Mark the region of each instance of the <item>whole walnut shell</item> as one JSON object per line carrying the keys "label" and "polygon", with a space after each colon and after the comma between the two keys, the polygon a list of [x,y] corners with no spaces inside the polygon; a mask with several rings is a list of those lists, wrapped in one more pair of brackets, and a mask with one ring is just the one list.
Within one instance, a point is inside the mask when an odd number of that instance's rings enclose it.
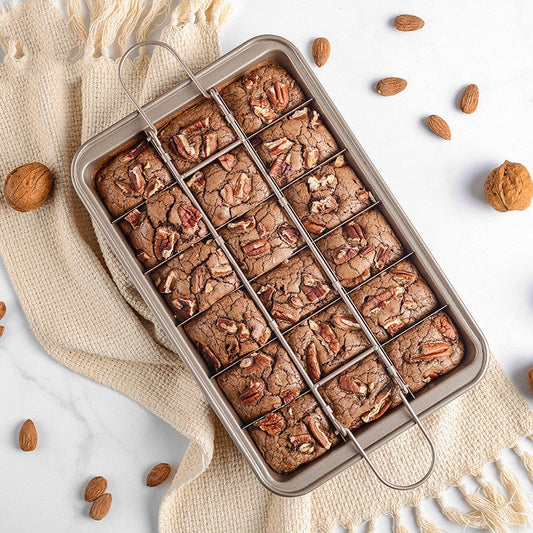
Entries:
{"label": "whole walnut shell", "polygon": [[40,163],[35,162],[22,165],[11,171],[6,178],[4,186],[4,196],[8,205],[12,208],[20,212],[27,212],[38,208],[49,198],[54,182],[53,177],[49,169]]}
{"label": "whole walnut shell", "polygon": [[503,212],[513,210],[524,210],[530,205],[533,194],[533,182],[528,171],[522,164],[505,161],[502,165],[493,170],[489,175],[485,183],[485,194],[487,202],[497,210]]}

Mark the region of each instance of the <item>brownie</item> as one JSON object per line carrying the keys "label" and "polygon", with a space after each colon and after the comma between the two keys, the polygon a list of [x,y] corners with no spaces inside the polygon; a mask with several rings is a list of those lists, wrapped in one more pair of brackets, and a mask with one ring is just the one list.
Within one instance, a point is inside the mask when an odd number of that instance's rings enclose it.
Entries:
{"label": "brownie", "polygon": [[119,217],[145,200],[172,183],[173,178],[152,146],[147,141],[143,141],[132,148],[113,157],[97,171],[95,178],[95,185],[99,195],[113,217]]}
{"label": "brownie", "polygon": [[250,422],[283,405],[290,402],[305,390],[305,383],[284,348],[276,341],[267,345],[259,351],[245,357],[237,364],[231,367],[217,378],[218,384],[243,421]]}
{"label": "brownie", "polygon": [[286,329],[319,308],[332,301],[335,297],[335,293],[329,285],[323,272],[316,262],[310,250],[304,250],[272,271],[260,277],[252,283],[261,300],[282,331]]}
{"label": "brownie", "polygon": [[314,315],[302,324],[289,331],[286,336],[287,340],[294,352],[298,356],[311,379],[316,382],[372,345],[343,301],[337,302]]}
{"label": "brownie", "polygon": [[332,408],[333,414],[342,425],[350,429],[355,429],[382,416],[392,406],[392,395],[393,389],[392,382],[382,362],[375,356],[370,356],[355,364],[320,387],[319,391],[328,405]]}
{"label": "brownie", "polygon": [[350,296],[356,306],[361,312],[365,320],[380,342],[383,342],[426,316],[436,309],[438,303],[436,297],[410,261],[401,261],[397,265],[376,277],[355,290]]}
{"label": "brownie", "polygon": [[188,199],[178,186],[174,186],[153,196],[143,205],[131,211],[120,223],[121,228],[137,253],[137,257],[146,267],[150,268],[167,259],[173,254],[183,250],[206,235],[207,229],[199,211],[193,207]]}
{"label": "brownie", "polygon": [[183,321],[197,312],[204,311],[225,295],[237,288],[240,283],[227,258],[212,239],[205,242],[200,242],[166,263],[152,274],[152,278],[159,292],[163,294],[165,299],[179,321]]}
{"label": "brownie", "polygon": [[299,105],[305,101],[305,97],[301,89],[282,66],[269,62],[255,68],[221,90],[221,95],[246,134],[252,134]]}
{"label": "brownie", "polygon": [[316,243],[344,287],[349,288],[355,287],[374,274],[401,258],[403,254],[403,248],[392,229],[383,216],[378,210],[373,209],[363,213],[352,221],[346,223],[321,239]]}
{"label": "brownie", "polygon": [[340,224],[371,204],[370,194],[365,188],[355,173],[344,161],[344,156],[340,155],[332,163],[321,167],[311,174],[289,186],[284,192],[287,199],[290,203],[308,231],[313,235],[318,235]]}
{"label": "brownie", "polygon": [[312,395],[306,394],[277,411],[272,412],[249,428],[250,433],[259,450],[272,469],[279,473],[290,473],[300,466],[318,458],[339,442],[339,438],[335,433],[328,419]]}
{"label": "brownie", "polygon": [[200,315],[194,318],[184,326],[185,332],[205,359],[209,367],[216,372],[232,363],[244,355],[260,348],[269,340],[271,333],[264,318],[251,299],[240,289],[225,296]]}
{"label": "brownie", "polygon": [[242,146],[229,153],[221,156],[217,161],[197,172],[186,182],[215,226],[220,226],[232,218],[242,215],[269,196],[270,190],[246,151]]}
{"label": "brownie", "polygon": [[248,278],[252,278],[268,271],[292,255],[292,253],[304,243],[303,239],[297,229],[290,223],[288,217],[274,198],[261,204],[252,210],[248,214],[223,228],[219,232],[220,236],[224,238],[228,247]]}
{"label": "brownie", "polygon": [[216,101],[203,99],[190,107],[180,111],[169,120],[159,131],[159,138],[166,153],[170,155],[177,170],[181,173],[188,171],[235,140],[235,133],[226,121]]}
{"label": "brownie", "polygon": [[278,122],[256,136],[252,142],[259,155],[269,170],[270,174],[280,186],[284,186],[333,155],[338,149],[336,142],[328,130],[322,123],[318,113],[313,109],[306,107],[296,111],[289,117]]}
{"label": "brownie", "polygon": [[449,317],[444,312],[439,312],[386,345],[385,350],[393,363],[411,390],[415,392],[419,390],[430,381],[450,371],[458,365],[464,356],[464,346],[454,325]]}

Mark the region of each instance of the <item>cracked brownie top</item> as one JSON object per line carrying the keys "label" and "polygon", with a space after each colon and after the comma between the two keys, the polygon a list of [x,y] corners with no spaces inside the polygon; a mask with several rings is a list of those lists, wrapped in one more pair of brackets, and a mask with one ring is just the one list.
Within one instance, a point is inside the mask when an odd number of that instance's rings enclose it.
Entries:
{"label": "cracked brownie top", "polygon": [[234,365],[217,378],[218,383],[228,399],[244,422],[250,422],[263,415],[290,402],[305,390],[305,383],[285,350],[276,340],[258,351],[245,357],[238,364]]}
{"label": "cracked brownie top", "polygon": [[383,342],[429,314],[436,309],[438,303],[436,297],[410,261],[401,261],[392,268],[355,290],[350,296],[353,301],[380,342]]}
{"label": "cracked brownie top", "polygon": [[319,235],[326,230],[332,229],[371,204],[370,195],[352,169],[344,162],[344,156],[340,155],[332,163],[321,167],[311,174],[293,184],[285,190],[285,195],[306,228],[313,235]]}
{"label": "cracked brownie top", "polygon": [[252,284],[263,303],[277,323],[281,330],[285,330],[306,316],[334,299],[335,293],[327,282],[324,274],[309,250],[304,250],[272,271],[260,277]]}
{"label": "cracked brownie top", "polygon": [[138,259],[149,269],[173,254],[188,247],[195,242],[207,235],[207,229],[198,210],[192,206],[189,200],[177,185],[153,196],[142,206],[131,211],[120,223],[121,228],[136,251]]}
{"label": "cracked brownie top", "polygon": [[167,122],[159,131],[159,138],[166,153],[169,154],[178,172],[183,173],[193,168],[199,163],[228,145],[236,139],[235,134],[233,130],[227,123],[217,103],[212,100],[201,100],[201,101],[184,110],[180,111]]}
{"label": "cracked brownie top", "polygon": [[421,389],[425,384],[450,371],[458,365],[464,356],[464,346],[454,325],[449,317],[444,312],[439,312],[391,342],[385,346],[385,350],[411,390],[415,392]]}
{"label": "cracked brownie top", "polygon": [[403,248],[392,229],[383,216],[378,210],[372,208],[319,240],[317,244],[328,262],[344,287],[351,288],[356,286],[377,272],[401,258],[403,254]]}
{"label": "cracked brownie top", "polygon": [[249,135],[257,131],[305,101],[305,97],[301,89],[282,66],[269,62],[255,68],[237,80],[232,82],[221,90],[221,95],[245,133]]}
{"label": "cracked brownie top", "polygon": [[349,310],[343,302],[337,302],[307,320],[287,333],[287,340],[301,361],[308,374],[314,383],[366,349],[370,346],[370,342]]}
{"label": "cracked brownie top", "polygon": [[216,162],[195,173],[187,182],[188,185],[215,226],[220,226],[232,218],[242,215],[262,201],[270,194],[270,190],[246,151],[242,146],[227,154],[220,156]]}
{"label": "cracked brownie top", "polygon": [[340,441],[324,413],[315,400],[310,394],[306,394],[277,411],[270,413],[249,428],[250,433],[261,453],[272,469],[279,473],[290,473],[300,466],[316,459]]}
{"label": "cracked brownie top", "polygon": [[362,361],[353,365],[347,370],[321,386],[319,390],[326,402],[330,405],[337,420],[346,427],[350,429],[356,429],[364,424],[378,419],[391,407],[393,386],[384,366],[375,356],[369,356]]}
{"label": "cracked brownie top", "polygon": [[184,326],[184,330],[190,339],[197,347],[211,369],[216,372],[235,361],[244,355],[258,349],[269,340],[271,333],[264,318],[251,299],[240,289],[225,296],[200,315],[194,318]]}
{"label": "cracked brownie top", "polygon": [[268,271],[292,255],[304,242],[297,229],[290,223],[288,218],[275,199],[273,199],[259,205],[242,218],[230,223],[220,230],[220,234],[225,240],[228,247],[249,279]]}
{"label": "cracked brownie top", "polygon": [[143,141],[132,148],[115,156],[99,169],[95,177],[96,188],[99,195],[113,217],[120,216],[172,183],[173,179],[154,149],[147,141]]}
{"label": "cracked brownie top", "polygon": [[195,245],[157,269],[151,276],[160,293],[164,295],[165,299],[179,321],[185,320],[197,312],[206,310],[222,297],[237,288],[240,283],[226,256],[217,246],[212,239]]}
{"label": "cracked brownie top", "polygon": [[269,170],[270,174],[280,186],[284,186],[303,174],[334,154],[338,149],[336,142],[328,130],[322,123],[318,113],[312,109],[306,107],[296,111],[289,117],[271,126],[252,140],[253,145]]}

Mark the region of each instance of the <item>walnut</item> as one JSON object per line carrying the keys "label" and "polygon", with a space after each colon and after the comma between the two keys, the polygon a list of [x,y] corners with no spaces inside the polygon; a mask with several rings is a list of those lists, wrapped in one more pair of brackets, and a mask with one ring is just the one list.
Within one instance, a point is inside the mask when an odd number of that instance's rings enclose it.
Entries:
{"label": "walnut", "polygon": [[485,194],[487,202],[498,211],[523,210],[529,207],[533,194],[533,182],[527,169],[522,164],[505,161],[502,165],[492,171],[489,175],[485,183]]}
{"label": "walnut", "polygon": [[16,168],[9,173],[5,181],[4,188],[4,196],[8,205],[12,208],[20,212],[27,212],[39,208],[49,197],[53,186],[54,180],[50,171],[46,166],[35,162],[22,165]]}

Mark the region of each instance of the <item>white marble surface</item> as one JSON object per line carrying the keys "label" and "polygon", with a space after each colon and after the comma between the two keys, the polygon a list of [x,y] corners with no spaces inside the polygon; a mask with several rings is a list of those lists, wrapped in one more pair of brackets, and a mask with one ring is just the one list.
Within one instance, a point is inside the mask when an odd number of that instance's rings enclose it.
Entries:
{"label": "white marble surface", "polygon": [[[488,337],[491,346],[513,382],[533,406],[524,371],[533,364],[533,249],[532,243],[533,209],[522,213],[499,214],[483,202],[483,183],[486,173],[506,159],[523,162],[533,172],[533,54],[533,4],[525,0],[489,0],[433,2],[406,0],[399,3],[390,1],[288,2],[284,0],[241,0],[222,34],[223,52],[259,33],[277,33],[290,39],[309,55],[310,42],[318,35],[328,36],[333,46],[331,59],[318,75]],[[177,466],[186,448],[186,440],[164,423],[128,399],[57,364],[37,343],[19,306],[3,265],[0,269],[0,300],[7,301],[6,330],[0,344],[0,531],[7,533],[117,531],[146,533],[156,530],[158,504],[166,488],[147,489],[142,482],[151,465],[164,460]],[[98,525],[89,520],[82,494],[85,482],[97,473],[107,476],[115,500],[109,516]],[[18,427],[27,416],[35,420],[40,436],[38,450],[28,454],[17,450]],[[398,74],[410,81],[406,92],[386,100],[371,90],[378,78]],[[457,97],[463,85],[474,82],[480,86],[480,109],[470,117],[457,110]],[[393,30],[390,20],[400,12],[414,12],[427,20],[425,29],[407,35]],[[449,143],[428,133],[423,119],[434,112],[448,119],[454,139]],[[426,504],[427,513],[447,532],[463,531],[442,520],[431,503]],[[377,532],[389,531],[390,523],[385,518],[377,524]],[[404,513],[408,523],[412,523],[412,513]]]}

